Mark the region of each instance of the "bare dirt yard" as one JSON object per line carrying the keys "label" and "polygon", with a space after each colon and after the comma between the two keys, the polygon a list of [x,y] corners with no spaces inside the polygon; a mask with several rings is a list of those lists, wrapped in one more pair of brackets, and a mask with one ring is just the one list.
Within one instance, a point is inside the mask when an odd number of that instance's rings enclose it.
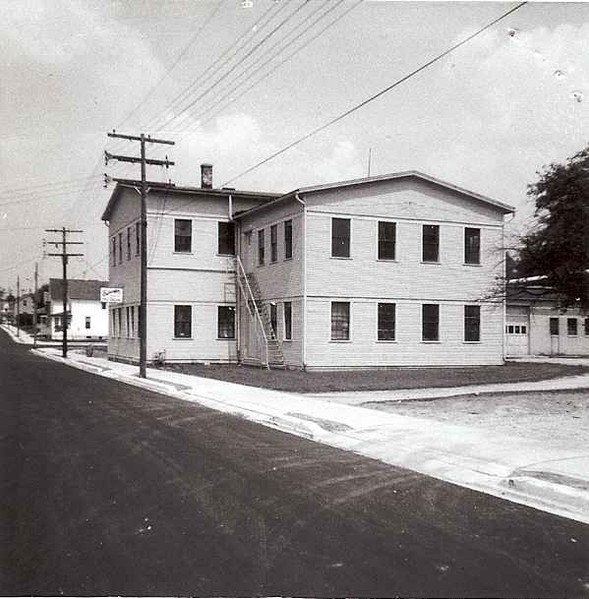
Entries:
{"label": "bare dirt yard", "polygon": [[405,402],[380,402],[364,403],[363,407],[385,411],[391,413],[429,419],[480,428],[549,443],[560,442],[568,444],[586,445],[589,438],[589,390],[579,390],[577,391],[523,392],[516,393],[471,395],[425,400],[413,400]]}
{"label": "bare dirt yard", "polygon": [[240,384],[298,393],[319,393],[403,389],[449,387],[484,384],[545,380],[582,374],[588,371],[587,366],[575,365],[536,363],[510,363],[500,366],[445,368],[395,368],[375,370],[331,371],[269,370],[252,366],[187,364],[165,365],[164,369],[191,375],[217,379]]}

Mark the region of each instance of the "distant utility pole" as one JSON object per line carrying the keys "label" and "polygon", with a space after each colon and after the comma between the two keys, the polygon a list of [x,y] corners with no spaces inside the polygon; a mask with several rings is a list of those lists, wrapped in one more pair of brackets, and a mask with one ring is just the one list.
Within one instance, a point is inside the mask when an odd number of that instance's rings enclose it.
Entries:
{"label": "distant utility pole", "polygon": [[17,337],[20,337],[20,278],[18,274],[17,277],[17,287],[16,310],[16,315],[17,333]]}
{"label": "distant utility pole", "polygon": [[171,166],[176,163],[168,160],[167,155],[165,160],[150,159],[146,158],[146,143],[151,143],[169,145],[175,145],[175,142],[166,140],[152,138],[148,135],[142,134],[136,136],[119,134],[114,131],[107,134],[109,137],[140,142],[140,157],[117,155],[105,151],[105,163],[112,159],[123,162],[140,163],[141,167],[141,183],[139,192],[141,197],[141,258],[140,295],[139,326],[140,348],[139,367],[140,365],[140,378],[146,378],[147,348],[147,198],[148,190],[146,178],[146,165]]}
{"label": "distant utility pole", "polygon": [[62,246],[62,253],[48,253],[47,256],[57,256],[62,258],[62,267],[63,305],[62,328],[62,356],[67,359],[67,349],[68,347],[67,332],[68,321],[67,310],[68,286],[67,271],[68,258],[74,256],[84,256],[80,253],[68,253],[67,248],[68,245],[80,245],[84,242],[76,241],[67,241],[67,235],[71,233],[82,233],[82,230],[74,230],[63,227],[60,229],[46,229],[45,231],[51,233],[62,233],[62,241],[50,241],[47,243],[53,243],[57,247]]}

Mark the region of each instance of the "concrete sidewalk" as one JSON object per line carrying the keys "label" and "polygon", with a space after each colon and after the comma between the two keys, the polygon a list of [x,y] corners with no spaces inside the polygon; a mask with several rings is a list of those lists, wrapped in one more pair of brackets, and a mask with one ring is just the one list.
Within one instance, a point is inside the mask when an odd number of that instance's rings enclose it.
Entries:
{"label": "concrete sidewalk", "polygon": [[146,380],[138,377],[138,367],[87,356],[72,351],[65,361],[56,348],[34,349],[37,354],[116,380],[190,401],[297,435],[473,489],[589,524],[589,449],[560,443],[550,445],[476,429],[423,419],[391,414],[351,405],[339,404],[336,409],[331,400],[239,385],[221,381],[148,368]]}

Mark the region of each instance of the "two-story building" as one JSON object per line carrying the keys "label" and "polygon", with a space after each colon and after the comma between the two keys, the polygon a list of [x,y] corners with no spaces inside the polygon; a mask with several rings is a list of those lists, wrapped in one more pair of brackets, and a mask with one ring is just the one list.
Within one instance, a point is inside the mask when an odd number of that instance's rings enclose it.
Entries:
{"label": "two-story building", "polygon": [[[235,226],[233,215],[238,211],[246,211],[262,203],[275,199],[278,194],[212,188],[212,166],[201,165],[201,188],[173,186],[164,183],[150,182],[147,200],[147,358],[150,363],[160,357],[169,362],[237,362],[237,325],[235,315]],[[108,347],[109,358],[129,362],[139,362],[139,321],[141,261],[140,199],[137,181],[118,181],[102,217],[108,223],[110,240],[109,286],[123,289],[123,303],[110,305],[110,331]]]}
{"label": "two-story building", "polygon": [[[416,172],[406,172],[299,189],[236,216],[240,231],[238,252],[243,268],[239,309],[239,349],[242,360],[263,363],[266,359],[264,337],[270,340],[268,360],[294,367],[311,369],[502,364],[504,355],[504,304],[481,301],[502,270],[504,216],[513,212],[512,207]],[[258,316],[254,306],[261,305]]]}
{"label": "two-story building", "polygon": [[[504,355],[504,304],[481,300],[503,272],[503,218],[514,211],[509,206],[414,171],[302,188],[284,195],[213,188],[210,165],[203,165],[201,188],[179,187],[150,182],[147,209],[147,361],[160,357],[169,362],[240,362],[312,369],[406,366],[477,365],[502,363]],[[109,358],[137,363],[139,355],[138,323],[140,292],[140,204],[136,181],[118,182],[103,216],[110,226],[110,286],[124,288],[124,301],[110,309]]]}

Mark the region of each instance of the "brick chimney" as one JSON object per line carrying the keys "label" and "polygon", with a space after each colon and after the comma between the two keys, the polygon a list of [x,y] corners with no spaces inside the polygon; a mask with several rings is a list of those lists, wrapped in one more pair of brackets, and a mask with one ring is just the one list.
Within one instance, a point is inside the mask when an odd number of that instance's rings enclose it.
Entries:
{"label": "brick chimney", "polygon": [[201,171],[201,188],[206,189],[213,189],[213,165],[204,163],[200,165]]}

